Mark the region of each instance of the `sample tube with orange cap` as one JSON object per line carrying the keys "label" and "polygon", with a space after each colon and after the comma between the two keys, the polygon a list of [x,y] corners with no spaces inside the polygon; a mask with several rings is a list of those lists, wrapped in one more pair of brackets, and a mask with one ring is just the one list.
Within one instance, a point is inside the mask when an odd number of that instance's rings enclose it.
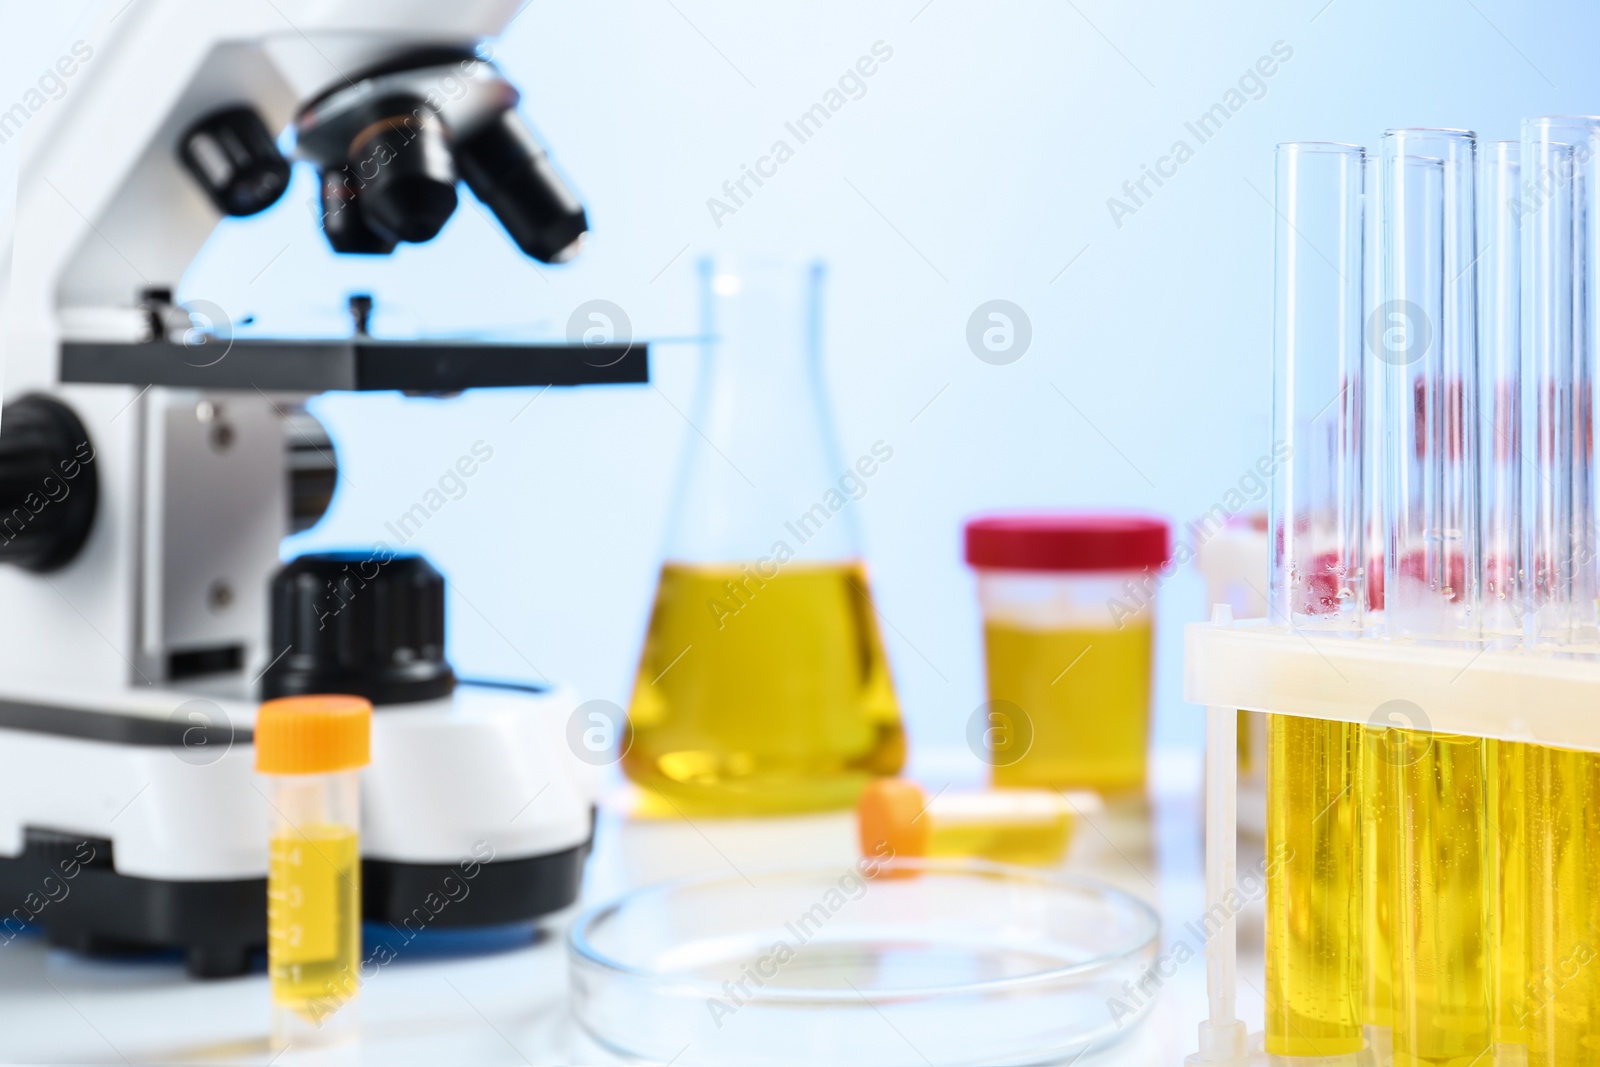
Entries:
{"label": "sample tube with orange cap", "polygon": [[1071,839],[1074,823],[1072,807],[1067,798],[1051,790],[1011,789],[972,791],[940,791],[930,798],[916,782],[898,778],[873,779],[864,789],[858,805],[858,824],[862,854],[884,858],[977,857],[1003,862],[1043,866],[1060,862]]}
{"label": "sample tube with orange cap", "polygon": [[1169,553],[1169,524],[1159,517],[1101,512],[1049,512],[982,516],[966,523],[966,560],[976,571],[983,619],[990,717],[1008,721],[1004,745],[991,743],[987,756],[995,786],[1094,789],[1107,794],[1141,791],[1145,785],[1152,671],[1154,600]]}
{"label": "sample tube with orange cap", "polygon": [[369,763],[371,704],[362,697],[314,694],[271,700],[260,706],[255,729],[256,771],[269,777],[268,965],[273,1005],[273,1038],[278,1047],[322,1042],[350,1033],[355,1022],[351,1005],[359,986],[360,922],[359,769]]}

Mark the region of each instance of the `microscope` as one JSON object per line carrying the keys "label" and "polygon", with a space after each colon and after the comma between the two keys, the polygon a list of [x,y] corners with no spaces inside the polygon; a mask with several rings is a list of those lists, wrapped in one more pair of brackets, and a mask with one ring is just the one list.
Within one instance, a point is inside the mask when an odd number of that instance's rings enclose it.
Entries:
{"label": "microscope", "polygon": [[560,688],[462,682],[445,659],[445,579],[424,559],[382,545],[279,562],[281,539],[321,517],[337,479],[337,455],[303,401],[327,390],[397,390],[430,395],[500,387],[645,383],[648,350],[641,344],[509,344],[374,339],[366,329],[371,302],[353,298],[350,335],[319,340],[235,337],[217,309],[173,304],[175,286],[220,219],[264,211],[285,194],[292,170],[276,132],[293,127],[292,157],[319,175],[322,232],[337,253],[379,256],[438,235],[465,195],[475,196],[527,257],[558,264],[578,253],[588,220],[517,111],[520,95],[480,48],[514,18],[522,0],[113,0],[57,67],[67,90],[25,118],[16,214],[0,234],[13,268],[0,285],[5,401],[0,418],[0,767],[0,940],[37,925],[54,944],[88,952],[176,948],[196,977],[240,974],[265,941],[267,801],[253,772],[252,722],[259,699],[306,692],[358,693],[375,702],[371,764],[363,774],[363,914],[407,939],[425,930],[526,923],[574,901],[591,838],[598,769],[575,755],[566,735],[578,700]]}

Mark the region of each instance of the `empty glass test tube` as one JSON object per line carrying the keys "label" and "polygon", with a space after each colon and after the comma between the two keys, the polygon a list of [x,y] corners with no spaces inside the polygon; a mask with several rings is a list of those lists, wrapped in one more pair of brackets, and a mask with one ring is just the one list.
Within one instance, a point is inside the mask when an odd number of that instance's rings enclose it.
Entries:
{"label": "empty glass test tube", "polygon": [[[1288,452],[1274,477],[1270,523],[1273,534],[1269,598],[1272,620],[1280,624],[1359,634],[1364,612],[1362,368],[1363,148],[1329,143],[1279,144],[1276,159],[1274,449]],[[1357,725],[1274,714],[1268,716],[1267,855],[1284,857],[1266,880],[1266,1053],[1280,1056],[1342,1056],[1362,1051],[1363,928],[1355,777],[1362,729]]]}
{"label": "empty glass test tube", "polygon": [[[1381,312],[1398,332],[1376,352],[1386,365],[1387,542],[1385,616],[1390,635],[1437,641],[1475,641],[1481,632],[1476,289],[1476,137],[1467,130],[1398,129],[1384,136],[1381,169],[1382,203]],[[1426,709],[1414,708],[1417,725],[1394,747],[1395,872],[1393,988],[1393,1050],[1396,1067],[1458,1067],[1486,1061],[1492,1046],[1487,891],[1488,882],[1487,757],[1483,739],[1431,733],[1426,727]]]}

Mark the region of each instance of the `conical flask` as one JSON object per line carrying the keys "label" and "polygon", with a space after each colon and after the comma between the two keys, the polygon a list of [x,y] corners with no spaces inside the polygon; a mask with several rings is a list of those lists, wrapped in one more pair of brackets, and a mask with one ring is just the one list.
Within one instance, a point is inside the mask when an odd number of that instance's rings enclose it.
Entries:
{"label": "conical flask", "polygon": [[630,707],[624,769],[649,794],[682,813],[751,814],[849,807],[870,777],[898,772],[904,761],[903,731],[857,535],[855,509],[894,450],[881,440],[847,463],[837,449],[820,367],[822,266],[707,261],[701,263],[703,360],[662,570]]}

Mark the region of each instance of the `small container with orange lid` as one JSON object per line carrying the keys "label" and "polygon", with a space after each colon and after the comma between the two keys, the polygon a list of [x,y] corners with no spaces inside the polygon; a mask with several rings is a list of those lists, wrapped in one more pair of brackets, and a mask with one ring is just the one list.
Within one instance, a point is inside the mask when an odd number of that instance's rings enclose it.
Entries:
{"label": "small container with orange lid", "polygon": [[990,765],[994,785],[1096,790],[1105,794],[1139,791],[1145,784],[1153,652],[1154,600],[1169,553],[1169,526],[1165,519],[1134,514],[1060,512],[984,516],[968,521],[965,532],[966,561],[976,569],[985,640],[988,702],[968,739]]}
{"label": "small container with orange lid", "polygon": [[259,708],[254,737],[257,771],[269,777],[270,828],[268,878],[268,965],[273,1004],[273,1038],[278,1047],[321,1043],[354,1031],[353,1001],[358,990],[361,937],[359,814],[359,770],[369,762],[372,705],[360,696],[310,695],[269,700]]}
{"label": "small container with orange lid", "polygon": [[917,783],[901,778],[880,778],[868,782],[858,804],[858,827],[862,855],[882,858],[973,857],[1018,864],[1048,866],[1062,860],[1074,829],[1073,805],[1068,798],[1052,790],[1016,789],[970,791],[940,790],[931,799]]}

